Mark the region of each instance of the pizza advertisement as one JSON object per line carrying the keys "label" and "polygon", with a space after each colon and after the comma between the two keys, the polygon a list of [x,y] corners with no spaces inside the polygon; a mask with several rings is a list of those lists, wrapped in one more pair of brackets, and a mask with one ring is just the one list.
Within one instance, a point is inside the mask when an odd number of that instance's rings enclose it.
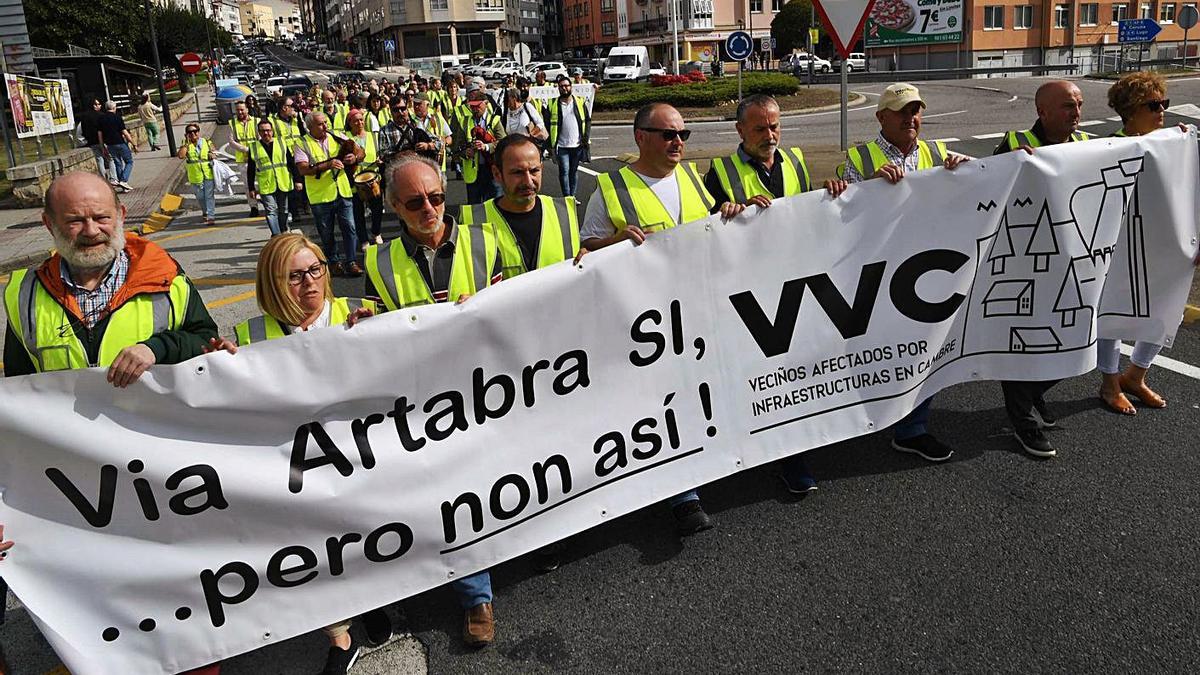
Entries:
{"label": "pizza advertisement", "polygon": [[864,35],[866,47],[957,42],[961,42],[963,38],[963,0],[876,0],[865,26]]}

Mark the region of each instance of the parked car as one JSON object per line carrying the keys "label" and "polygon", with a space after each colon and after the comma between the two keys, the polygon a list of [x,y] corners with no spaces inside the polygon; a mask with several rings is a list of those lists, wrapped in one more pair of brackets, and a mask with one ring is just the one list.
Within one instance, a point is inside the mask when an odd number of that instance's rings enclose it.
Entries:
{"label": "parked car", "polygon": [[827,73],[832,72],[833,68],[829,61],[813,55],[804,53],[793,55],[791,62],[792,64],[791,72],[799,77],[807,75],[811,63],[813,72],[818,73]]}
{"label": "parked car", "polygon": [[[846,62],[848,65],[848,72],[864,71],[867,67],[867,63],[865,53],[852,52]],[[834,61],[835,69],[840,72],[842,63],[840,57]]]}
{"label": "parked car", "polygon": [[281,93],[284,85],[287,83],[287,78],[283,77],[271,77],[266,80],[265,89],[268,95],[273,95],[277,93]]}
{"label": "parked car", "polygon": [[551,61],[549,62],[535,62],[531,63],[526,67],[525,72],[526,77],[533,79],[539,71],[545,73],[547,82],[554,83],[559,76],[569,76],[568,68],[561,62]]}
{"label": "parked car", "polygon": [[501,80],[505,75],[514,74],[521,68],[513,61],[506,59],[489,66],[477,68],[477,76],[482,77],[486,80]]}
{"label": "parked car", "polygon": [[481,70],[489,68],[493,68],[508,60],[502,57],[489,57],[483,59],[478,63],[466,66],[462,71],[469,76],[483,76]]}
{"label": "parked car", "polygon": [[656,62],[651,62],[649,66],[649,76],[666,75],[666,71],[660,63]]}
{"label": "parked car", "polygon": [[572,71],[576,68],[580,68],[583,72],[584,77],[590,80],[594,79],[598,77],[599,69],[597,62],[592,59],[569,59],[564,61],[564,65],[567,67],[568,71]]}
{"label": "parked car", "polygon": [[706,63],[699,61],[689,61],[681,64],[680,69],[680,75],[686,75],[695,72],[700,72],[706,74],[709,72],[709,68]]}

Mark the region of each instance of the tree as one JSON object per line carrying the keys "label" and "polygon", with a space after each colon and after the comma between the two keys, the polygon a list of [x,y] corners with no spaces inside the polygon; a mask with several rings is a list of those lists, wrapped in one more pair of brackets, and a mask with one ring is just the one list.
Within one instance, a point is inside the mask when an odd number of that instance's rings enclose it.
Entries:
{"label": "tree", "polygon": [[143,4],[137,0],[93,0],[84,2],[29,2],[24,4],[31,45],[62,51],[70,44],[83,47],[98,55],[114,55],[126,58],[136,57],[138,44],[146,40]]}
{"label": "tree", "polygon": [[[775,55],[781,55],[791,54],[795,49],[803,49],[807,43],[807,32],[813,19],[813,9],[812,0],[791,0],[784,5],[779,13],[775,15],[771,25],[771,34],[776,44]],[[816,23],[817,27],[821,28],[819,17]]]}

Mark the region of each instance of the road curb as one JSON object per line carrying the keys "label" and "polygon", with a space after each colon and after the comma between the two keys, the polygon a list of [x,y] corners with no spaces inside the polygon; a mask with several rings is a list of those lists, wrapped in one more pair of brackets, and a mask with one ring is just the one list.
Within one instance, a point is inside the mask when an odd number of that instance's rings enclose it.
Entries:
{"label": "road curb", "polygon": [[[840,109],[840,103],[788,111],[781,114],[781,119],[786,119],[814,113]],[[734,121],[734,117],[716,116],[710,115],[699,117],[685,117],[684,122],[709,122]],[[628,127],[633,121],[631,117],[627,120],[615,121],[592,121],[592,127]],[[848,100],[847,106],[850,107],[858,105],[866,101],[866,97],[860,94],[852,93]]]}

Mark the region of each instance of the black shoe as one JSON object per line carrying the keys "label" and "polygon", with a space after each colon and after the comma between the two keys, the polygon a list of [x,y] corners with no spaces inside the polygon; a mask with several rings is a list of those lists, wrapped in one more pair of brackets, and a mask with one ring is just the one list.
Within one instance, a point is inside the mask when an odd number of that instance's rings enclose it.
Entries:
{"label": "black shoe", "polygon": [[1030,455],[1040,458],[1051,458],[1056,456],[1056,451],[1039,428],[1025,431],[1016,431],[1015,436],[1025,452]]}
{"label": "black shoe", "polygon": [[362,621],[366,637],[366,645],[373,648],[381,646],[389,640],[393,633],[393,629],[390,617],[384,609],[380,608],[369,611],[360,617]]}
{"label": "black shoe", "polygon": [[354,643],[353,638],[349,649],[344,650],[336,646],[330,646],[325,665],[320,675],[343,675],[348,672],[357,660],[360,654],[360,649],[358,645]]}
{"label": "black shoe", "polygon": [[939,441],[933,435],[925,433],[909,439],[893,439],[891,446],[898,451],[918,455],[929,462],[942,462],[951,458],[953,451],[950,447]]}
{"label": "black shoe", "polygon": [[713,524],[710,518],[704,511],[698,498],[684,502],[673,507],[672,511],[675,518],[679,535],[688,536],[712,528]]}
{"label": "black shoe", "polygon": [[249,211],[249,217],[253,218],[254,217],[258,217],[259,213],[259,209],[256,207],[251,207]]}
{"label": "black shoe", "polygon": [[1034,403],[1031,413],[1033,418],[1037,421],[1038,428],[1043,429],[1050,429],[1057,428],[1057,420],[1050,412],[1044,401],[1039,401]]}
{"label": "black shoe", "polygon": [[804,473],[802,474],[798,473],[790,474],[787,471],[779,473],[779,477],[784,484],[786,489],[790,494],[797,495],[805,495],[818,490],[818,486],[815,480],[810,474]]}
{"label": "black shoe", "polygon": [[559,568],[561,564],[561,554],[565,546],[562,542],[556,542],[536,550],[532,555],[532,563],[534,568],[541,573],[546,573],[551,572]]}

